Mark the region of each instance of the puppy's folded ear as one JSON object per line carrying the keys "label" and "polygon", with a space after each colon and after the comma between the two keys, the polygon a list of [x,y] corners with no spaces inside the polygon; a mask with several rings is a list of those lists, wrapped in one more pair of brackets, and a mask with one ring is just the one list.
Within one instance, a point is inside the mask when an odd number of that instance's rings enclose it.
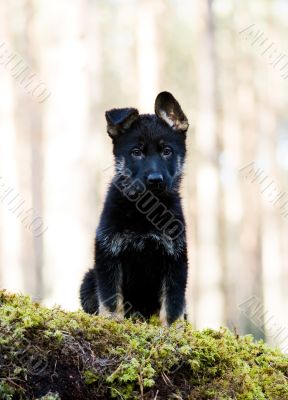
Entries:
{"label": "puppy's folded ear", "polygon": [[114,109],[106,111],[105,115],[107,123],[107,131],[110,137],[113,138],[117,137],[117,136],[130,128],[133,123],[139,116],[138,110],[134,108],[124,108],[122,109]]}
{"label": "puppy's folded ear", "polygon": [[173,130],[182,132],[186,132],[189,126],[188,120],[177,101],[171,93],[165,91],[160,93],[159,93],[155,101],[155,111],[156,115],[168,124]]}

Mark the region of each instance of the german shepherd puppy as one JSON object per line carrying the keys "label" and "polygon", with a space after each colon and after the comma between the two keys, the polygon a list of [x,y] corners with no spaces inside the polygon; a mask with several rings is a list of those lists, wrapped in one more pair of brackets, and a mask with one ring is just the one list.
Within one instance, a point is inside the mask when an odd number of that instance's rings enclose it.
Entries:
{"label": "german shepherd puppy", "polygon": [[137,316],[148,318],[154,314],[159,315],[163,325],[169,325],[184,314],[185,302],[185,291],[187,279],[187,255],[185,229],[185,223],[182,210],[179,189],[186,149],[185,142],[188,121],[179,104],[170,92],[161,92],[157,97],[155,103],[155,114],[139,114],[136,108],[113,109],[106,112],[107,130],[113,142],[113,151],[115,158],[115,175],[109,188],[96,235],[95,248],[95,266],[85,274],[80,291],[81,305],[87,313],[96,313],[108,315]]}

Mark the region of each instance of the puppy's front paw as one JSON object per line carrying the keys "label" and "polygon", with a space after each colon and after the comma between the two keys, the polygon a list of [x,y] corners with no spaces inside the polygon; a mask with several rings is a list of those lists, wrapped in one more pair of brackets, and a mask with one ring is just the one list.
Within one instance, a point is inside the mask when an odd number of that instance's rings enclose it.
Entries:
{"label": "puppy's front paw", "polygon": [[123,321],[124,319],[124,312],[120,310],[117,310],[113,312],[109,310],[109,308],[103,304],[101,304],[99,308],[99,315],[107,318],[114,319],[118,321]]}

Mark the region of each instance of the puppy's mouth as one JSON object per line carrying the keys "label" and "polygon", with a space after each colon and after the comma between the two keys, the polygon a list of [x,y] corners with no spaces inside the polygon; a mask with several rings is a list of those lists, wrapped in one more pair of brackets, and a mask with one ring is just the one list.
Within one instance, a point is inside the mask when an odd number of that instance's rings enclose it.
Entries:
{"label": "puppy's mouth", "polygon": [[126,198],[127,196],[130,200],[137,199],[146,193],[150,192],[157,196],[163,194],[166,190],[166,185],[162,184],[145,185],[141,186],[137,185],[131,185],[125,192]]}
{"label": "puppy's mouth", "polygon": [[163,183],[156,183],[148,185],[147,186],[147,190],[149,190],[154,193],[157,194],[163,193],[166,189],[166,185]]}

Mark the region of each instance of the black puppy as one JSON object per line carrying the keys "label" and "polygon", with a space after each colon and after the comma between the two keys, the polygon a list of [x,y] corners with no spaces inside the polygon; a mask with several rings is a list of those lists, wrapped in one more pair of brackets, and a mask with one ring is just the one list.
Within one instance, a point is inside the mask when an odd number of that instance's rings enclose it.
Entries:
{"label": "black puppy", "polygon": [[185,304],[185,291],[187,279],[187,255],[185,231],[185,223],[182,211],[179,189],[185,155],[185,141],[188,121],[176,99],[169,92],[162,92],[157,97],[155,103],[155,115],[140,115],[135,108],[115,109],[106,112],[107,130],[113,141],[113,150],[115,158],[115,175],[109,188],[96,236],[95,249],[95,267],[87,272],[82,283],[80,293],[82,307],[86,312],[110,315],[117,314],[128,316],[136,315],[148,318],[154,314],[159,314],[163,324],[170,324],[183,315]]}

